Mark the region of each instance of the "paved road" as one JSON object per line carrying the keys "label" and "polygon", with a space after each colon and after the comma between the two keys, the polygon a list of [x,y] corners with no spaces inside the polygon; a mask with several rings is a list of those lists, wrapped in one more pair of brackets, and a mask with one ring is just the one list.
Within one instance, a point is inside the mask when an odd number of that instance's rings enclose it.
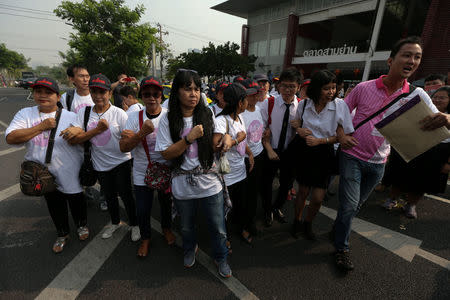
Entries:
{"label": "paved road", "polygon": [[[301,238],[297,240],[293,239],[288,232],[290,225],[276,223],[268,229],[259,224],[261,231],[252,248],[241,242],[236,235],[233,239],[233,253],[229,259],[234,275],[231,280],[223,280],[216,277],[215,269],[209,257],[210,248],[207,230],[203,218],[199,219],[199,239],[202,252],[195,267],[187,271],[182,264],[182,251],[179,246],[167,247],[158,231],[159,209],[156,201],[153,213],[154,230],[150,255],[146,260],[139,260],[135,255],[139,243],[131,242],[128,232],[124,229],[113,238],[106,241],[96,236],[108,222],[108,215],[99,211],[97,203],[89,203],[88,214],[92,238],[85,242],[79,242],[76,238],[72,239],[62,254],[56,255],[50,250],[55,237],[54,228],[43,199],[27,197],[18,192],[17,184],[19,167],[24,155],[24,150],[15,148],[13,152],[1,152],[11,150],[2,137],[0,144],[0,261],[2,271],[0,275],[0,299],[21,298],[94,298],[105,297],[109,298],[202,299],[232,299],[239,298],[252,299],[345,298],[350,299],[373,298],[405,298],[449,299],[450,243],[449,227],[450,203],[450,193],[427,199],[418,205],[419,218],[415,220],[406,219],[398,210],[387,214],[379,206],[386,193],[374,193],[360,212],[351,237],[352,256],[357,269],[348,274],[340,273],[333,265],[332,247],[327,237],[337,205],[336,196],[330,197],[317,217],[314,225],[319,236],[319,241],[310,242]],[[8,124],[20,108],[33,105],[33,101],[25,100],[28,93],[21,89],[0,89],[0,133],[5,130],[3,123]],[[288,202],[284,210],[292,217],[292,202]]]}

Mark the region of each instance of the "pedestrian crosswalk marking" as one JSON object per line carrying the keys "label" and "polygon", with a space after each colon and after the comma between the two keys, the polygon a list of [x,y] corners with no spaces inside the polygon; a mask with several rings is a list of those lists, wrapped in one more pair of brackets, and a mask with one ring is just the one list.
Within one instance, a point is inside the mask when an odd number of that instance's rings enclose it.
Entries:
{"label": "pedestrian crosswalk marking", "polygon": [[25,149],[25,147],[21,147],[17,148],[11,148],[4,150],[0,151],[0,156],[2,156],[15,152],[20,151]]}

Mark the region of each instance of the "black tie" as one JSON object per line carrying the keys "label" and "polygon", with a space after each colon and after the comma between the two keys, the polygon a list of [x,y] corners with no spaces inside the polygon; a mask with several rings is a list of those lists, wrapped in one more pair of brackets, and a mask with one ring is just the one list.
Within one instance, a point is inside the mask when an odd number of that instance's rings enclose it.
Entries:
{"label": "black tie", "polygon": [[280,135],[277,149],[278,151],[278,153],[280,153],[284,150],[284,146],[285,144],[287,131],[289,119],[289,108],[291,104],[288,104],[284,103],[286,107],[286,108],[283,119],[281,132]]}

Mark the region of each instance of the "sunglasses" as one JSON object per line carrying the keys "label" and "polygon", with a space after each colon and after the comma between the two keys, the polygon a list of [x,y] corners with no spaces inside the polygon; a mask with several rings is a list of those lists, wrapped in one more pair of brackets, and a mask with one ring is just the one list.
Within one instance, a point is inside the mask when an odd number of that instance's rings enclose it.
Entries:
{"label": "sunglasses", "polygon": [[180,68],[182,69],[179,69],[178,68],[177,73],[180,72],[192,72],[196,74],[197,74],[199,73],[195,70],[190,69],[186,69]]}
{"label": "sunglasses", "polygon": [[143,94],[142,92],[142,97],[148,98],[152,97],[154,98],[158,98],[162,95],[161,94],[160,92],[152,92],[154,93],[148,92],[144,92]]}

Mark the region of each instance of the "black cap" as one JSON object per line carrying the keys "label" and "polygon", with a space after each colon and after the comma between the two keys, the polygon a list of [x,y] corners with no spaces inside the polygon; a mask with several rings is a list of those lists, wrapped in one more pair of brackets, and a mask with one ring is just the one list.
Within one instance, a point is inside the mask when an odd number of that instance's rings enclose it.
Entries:
{"label": "black cap", "polygon": [[216,93],[217,93],[224,90],[224,89],[230,84],[226,82],[222,82],[217,84],[215,90],[216,88]]}
{"label": "black cap", "polygon": [[58,94],[60,93],[59,87],[57,83],[54,79],[47,77],[38,77],[31,87],[33,88],[38,86],[42,86],[47,88],[53,91]]}
{"label": "black cap", "polygon": [[268,75],[262,74],[258,74],[254,75],[253,79],[258,82],[261,81],[269,81],[268,77],[266,76]]}
{"label": "black cap", "polygon": [[140,87],[141,89],[145,87],[146,86],[151,86],[151,85],[155,86],[161,90],[163,90],[163,88],[161,84],[152,76],[148,76],[148,77],[143,78],[141,82]]}
{"label": "black cap", "polygon": [[260,91],[261,89],[258,83],[254,80],[250,79],[245,79],[247,80],[244,80],[243,84],[246,89],[246,94],[249,95],[253,95],[257,93],[258,93],[259,89]]}
{"label": "black cap", "polygon": [[111,83],[110,81],[105,75],[101,74],[95,74],[90,77],[89,83],[89,87],[95,87],[107,90],[110,90],[111,88]]}
{"label": "black cap", "polygon": [[241,76],[240,75],[236,76],[233,80],[233,83],[242,83],[244,80],[245,79]]}
{"label": "black cap", "polygon": [[227,86],[223,91],[224,97],[223,95],[224,100],[228,103],[233,103],[234,101],[238,101],[246,97],[246,91],[245,87],[238,83],[232,83]]}

